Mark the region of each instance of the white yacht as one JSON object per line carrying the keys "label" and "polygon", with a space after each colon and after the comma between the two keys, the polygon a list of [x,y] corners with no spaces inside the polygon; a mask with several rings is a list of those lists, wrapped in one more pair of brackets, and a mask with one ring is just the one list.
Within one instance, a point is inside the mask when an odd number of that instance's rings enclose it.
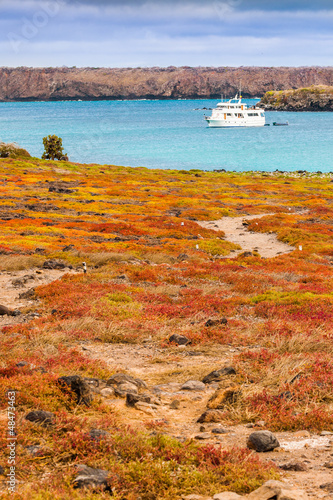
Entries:
{"label": "white yacht", "polygon": [[237,94],[233,99],[222,99],[212,111],[212,115],[210,117],[206,116],[204,118],[210,127],[257,127],[265,125],[265,113],[264,109],[253,106],[248,107],[246,103],[242,103],[242,96]]}

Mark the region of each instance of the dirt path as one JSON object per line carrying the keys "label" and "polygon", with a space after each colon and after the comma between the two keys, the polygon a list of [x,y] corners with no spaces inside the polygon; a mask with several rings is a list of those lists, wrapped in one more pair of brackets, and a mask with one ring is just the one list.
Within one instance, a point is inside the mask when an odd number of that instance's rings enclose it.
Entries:
{"label": "dirt path", "polygon": [[[94,359],[103,359],[115,373],[125,372],[146,382],[148,394],[159,396],[160,400],[153,411],[147,414],[143,411],[127,407],[123,398],[110,399],[109,404],[121,415],[122,421],[133,426],[140,425],[143,421],[147,424],[153,421],[167,424],[161,431],[182,441],[186,439],[198,439],[207,444],[221,444],[225,449],[236,446],[245,447],[247,438],[254,430],[264,430],[266,426],[251,428],[245,425],[234,425],[228,426],[217,423],[197,423],[198,417],[206,410],[208,401],[218,387],[218,383],[208,384],[204,390],[192,391],[182,389],[182,384],[189,380],[200,380],[213,369],[217,369],[224,365],[232,366],[232,359],[235,351],[239,352],[243,348],[236,348],[225,345],[186,347],[161,348],[151,340],[141,345],[103,344],[104,345],[82,343],[83,351]],[[275,432],[281,447],[272,452],[259,454],[261,459],[274,462],[278,467],[296,463],[305,470],[282,472],[283,480],[297,488],[306,490],[310,499],[333,498],[320,485],[332,482],[333,452],[333,433],[319,436],[305,430],[298,432]],[[220,427],[226,431],[222,434],[213,434],[212,430]],[[173,401],[178,401],[177,408],[172,405]]]}
{"label": "dirt path", "polygon": [[245,251],[252,251],[256,250],[263,258],[270,258],[287,253],[292,252],[295,248],[279,241],[275,234],[259,233],[248,231],[246,227],[242,224],[247,221],[260,218],[269,215],[275,215],[273,214],[264,214],[258,215],[236,217],[224,217],[218,221],[198,222],[202,227],[215,230],[220,230],[224,231],[227,240],[240,246],[243,250],[234,252],[230,255],[234,255]]}
{"label": "dirt path", "polygon": [[62,270],[50,270],[31,269],[19,271],[0,271],[0,304],[5,306],[12,310],[21,310],[27,308],[31,309],[28,314],[23,314],[19,316],[0,316],[0,327],[24,322],[31,319],[35,309],[38,309],[38,303],[32,298],[26,297],[22,297],[22,295],[38,286],[47,284],[60,279],[63,275],[69,273],[74,274],[77,272],[68,269]]}

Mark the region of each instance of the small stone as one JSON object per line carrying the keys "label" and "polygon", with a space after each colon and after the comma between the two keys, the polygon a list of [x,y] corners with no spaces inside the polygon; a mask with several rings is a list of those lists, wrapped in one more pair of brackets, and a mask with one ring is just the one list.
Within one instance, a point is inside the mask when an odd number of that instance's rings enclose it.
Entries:
{"label": "small stone", "polygon": [[228,320],[224,317],[220,319],[214,319],[216,320],[211,319],[207,320],[206,324],[205,322],[205,327],[211,327],[221,325],[226,325],[228,322]]}
{"label": "small stone", "polygon": [[187,345],[191,343],[190,339],[189,339],[185,336],[177,334],[173,334],[169,339],[169,342],[172,343],[172,342],[177,344],[178,345]]}
{"label": "small stone", "polygon": [[91,429],[91,431],[89,433],[91,439],[98,441],[110,435],[110,433],[106,431],[99,429]]}
{"label": "small stone", "polygon": [[115,393],[114,389],[110,387],[106,387],[106,388],[101,389],[100,393],[103,397],[108,398],[112,398],[115,394]]}
{"label": "small stone", "polygon": [[64,391],[69,391],[75,394],[76,398],[77,404],[84,404],[88,407],[92,401],[93,397],[92,391],[88,384],[78,375],[74,375],[72,376],[66,376],[58,378],[58,383]]}
{"label": "small stone", "polygon": [[45,426],[54,423],[55,417],[54,413],[49,412],[41,410],[36,410],[29,412],[25,417],[25,419],[31,422],[41,424]]}
{"label": "small stone", "polygon": [[208,432],[202,432],[200,433],[196,435],[195,434],[195,439],[200,440],[204,440],[209,439],[211,438],[211,434]]}
{"label": "small stone", "polygon": [[333,482],[328,482],[330,483],[325,483],[321,485],[320,484],[320,488],[325,490],[329,492],[330,493],[332,493],[333,491]]}
{"label": "small stone", "polygon": [[62,262],[54,260],[48,260],[43,263],[43,269],[49,269],[53,270],[54,269],[61,270],[65,269],[66,265]]}
{"label": "small stone", "polygon": [[253,449],[258,452],[266,452],[271,451],[280,446],[278,441],[274,434],[269,431],[258,431],[252,433],[248,438],[247,442],[247,446],[249,449]]}
{"label": "small stone", "polygon": [[205,426],[201,425],[199,429],[201,433],[202,432],[205,432],[206,430]]}
{"label": "small stone", "polygon": [[333,435],[333,432],[327,431],[322,431],[320,434],[320,436],[329,436]]}
{"label": "small stone", "polygon": [[286,464],[280,465],[279,468],[283,470],[290,471],[306,471],[308,470],[308,466],[303,462],[297,462],[293,461]]}
{"label": "small stone", "polygon": [[310,432],[306,430],[300,430],[302,431],[298,431],[293,434],[293,437],[302,438],[310,438],[311,436]]}
{"label": "small stone", "polygon": [[215,434],[226,434],[230,432],[229,430],[221,427],[217,427],[219,428],[213,428],[211,432]]}
{"label": "small stone", "polygon": [[77,465],[78,472],[79,472],[78,476],[74,480],[74,488],[89,488],[94,490],[97,489],[112,492],[110,483],[107,478],[108,478],[109,472],[104,470],[98,469],[94,469],[85,465]]}
{"label": "small stone", "polygon": [[261,421],[257,421],[255,424],[256,427],[264,427],[266,424],[264,420],[259,420]]}
{"label": "small stone", "polygon": [[181,386],[181,390],[198,391],[204,391],[206,388],[205,384],[203,382],[195,380],[189,380]]}
{"label": "small stone", "polygon": [[170,408],[173,409],[179,409],[180,407],[180,401],[176,399],[172,401],[170,405]]}
{"label": "small stone", "polygon": [[126,396],[126,402],[127,406],[134,407],[135,407],[135,404],[139,402],[150,403],[151,401],[151,399],[149,395],[142,395],[127,393]]}
{"label": "small stone", "polygon": [[224,492],[222,493],[221,493],[214,495],[213,500],[236,500],[242,498],[241,496],[236,493],[232,492]]}
{"label": "small stone", "polygon": [[236,370],[232,367],[225,367],[218,370],[211,371],[207,376],[203,377],[205,378],[201,381],[206,384],[210,384],[212,382],[218,382],[222,380],[222,378],[228,375],[232,375],[236,374]]}
{"label": "small stone", "polygon": [[198,418],[197,422],[200,423],[214,423],[219,422],[223,420],[223,412],[219,410],[207,410]]}
{"label": "small stone", "polygon": [[331,469],[333,469],[333,462],[325,462],[324,465],[324,467]]}

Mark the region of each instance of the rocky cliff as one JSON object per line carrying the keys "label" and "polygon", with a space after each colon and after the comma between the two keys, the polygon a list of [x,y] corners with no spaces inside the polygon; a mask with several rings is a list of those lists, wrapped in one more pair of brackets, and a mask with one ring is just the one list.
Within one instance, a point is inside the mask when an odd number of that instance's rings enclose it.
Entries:
{"label": "rocky cliff", "polygon": [[314,85],[308,88],[300,88],[295,90],[275,91],[276,92],[270,91],[265,94],[259,103],[264,105],[267,110],[298,111],[333,111],[333,86],[319,85]]}
{"label": "rocky cliff", "polygon": [[244,97],[252,97],[261,96],[269,90],[284,90],[292,88],[307,87],[313,84],[331,85],[333,81],[333,68],[306,67],[302,68],[244,67],[238,68],[224,67],[216,68],[212,67],[202,68],[181,67],[155,68],[124,68],[120,69],[98,68],[0,68],[0,101],[70,100],[75,99],[87,100],[152,98],[161,99],[194,98],[218,98],[222,93],[228,96],[233,96],[238,91],[240,80],[242,84],[242,93]]}

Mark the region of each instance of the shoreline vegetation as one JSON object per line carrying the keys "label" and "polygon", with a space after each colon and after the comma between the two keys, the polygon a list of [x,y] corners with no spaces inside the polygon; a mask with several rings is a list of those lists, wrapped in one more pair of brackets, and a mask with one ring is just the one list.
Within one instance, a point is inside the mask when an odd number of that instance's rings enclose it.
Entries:
{"label": "shoreline vegetation", "polygon": [[[0,320],[0,390],[9,400],[1,399],[1,426],[10,430],[13,442],[8,450],[8,433],[0,433],[0,484],[2,499],[39,500],[105,499],[150,500],[181,499],[193,494],[209,497],[227,490],[246,495],[270,479],[287,478],[296,487],[306,484],[312,498],[319,498],[332,451],[329,437],[333,430],[333,344],[332,333],[333,305],[333,173],[279,172],[218,172],[163,170],[21,158],[0,158],[0,279],[4,285],[0,302],[5,303]],[[235,216],[244,217],[243,229],[254,234],[271,233],[293,249],[273,258],[262,258],[259,248],[243,251],[217,227],[203,227],[197,223]],[[273,444],[268,453],[253,450],[250,433],[263,430],[275,433],[280,441],[266,433]],[[327,447],[296,447],[304,439],[311,443],[327,439]],[[308,472],[307,462],[315,466],[316,473]],[[8,490],[8,476],[15,494]]]}
{"label": "shoreline vegetation", "polygon": [[321,85],[331,85],[333,77],[333,67],[234,67],[191,67],[148,68],[30,68],[26,67],[14,68],[0,67],[0,102],[84,100],[179,99],[183,98],[194,99],[220,98],[222,94],[231,98],[238,92],[241,83],[243,98],[262,97],[269,89],[278,91],[308,87],[314,84]]}
{"label": "shoreline vegetation", "polygon": [[305,88],[292,89],[277,91],[268,91],[262,98],[259,104],[264,106],[266,110],[285,111],[333,111],[333,86],[323,85],[312,85],[311,87]]}

